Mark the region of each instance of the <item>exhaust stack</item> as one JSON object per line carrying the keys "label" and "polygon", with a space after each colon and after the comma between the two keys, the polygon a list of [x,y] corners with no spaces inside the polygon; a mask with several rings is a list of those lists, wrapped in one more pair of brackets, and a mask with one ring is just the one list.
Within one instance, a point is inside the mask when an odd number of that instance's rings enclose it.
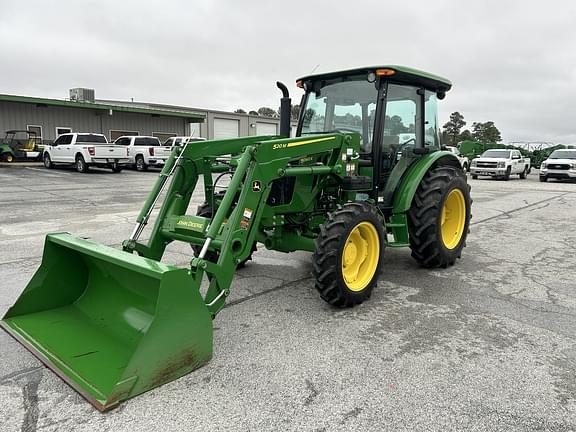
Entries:
{"label": "exhaust stack", "polygon": [[286,86],[282,83],[278,81],[276,84],[278,88],[282,91],[283,95],[281,99],[280,110],[280,136],[287,138],[291,137],[290,136],[291,128],[290,122],[291,116],[291,100],[289,96],[289,92]]}

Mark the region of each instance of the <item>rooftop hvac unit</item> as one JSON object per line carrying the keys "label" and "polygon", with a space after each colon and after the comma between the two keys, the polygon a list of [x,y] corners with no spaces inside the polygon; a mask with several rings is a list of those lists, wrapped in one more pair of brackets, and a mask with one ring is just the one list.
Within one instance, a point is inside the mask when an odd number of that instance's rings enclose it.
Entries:
{"label": "rooftop hvac unit", "polygon": [[69,92],[71,101],[82,102],[95,102],[95,93],[94,89],[82,88],[73,88],[69,90]]}

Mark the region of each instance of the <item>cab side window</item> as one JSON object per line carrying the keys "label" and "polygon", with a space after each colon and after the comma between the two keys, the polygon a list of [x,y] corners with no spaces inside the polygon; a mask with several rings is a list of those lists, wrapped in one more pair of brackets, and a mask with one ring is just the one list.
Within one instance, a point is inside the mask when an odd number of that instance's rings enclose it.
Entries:
{"label": "cab side window", "polygon": [[117,145],[121,145],[128,146],[130,143],[130,139],[128,138],[120,138],[114,143]]}

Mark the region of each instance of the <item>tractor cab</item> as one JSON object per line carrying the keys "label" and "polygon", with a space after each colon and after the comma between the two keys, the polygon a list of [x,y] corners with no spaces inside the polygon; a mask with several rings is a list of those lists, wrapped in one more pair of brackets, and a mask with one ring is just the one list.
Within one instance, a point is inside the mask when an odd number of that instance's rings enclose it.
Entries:
{"label": "tractor cab", "polygon": [[297,135],[302,136],[339,132],[346,133],[356,133],[360,135],[361,151],[359,155],[360,174],[373,179],[372,194],[385,207],[390,205],[397,183],[405,171],[423,155],[440,150],[439,130],[437,122],[437,100],[442,99],[451,87],[449,80],[410,68],[395,66],[378,66],[304,77],[297,81],[297,85],[305,90],[301,106],[300,118]]}

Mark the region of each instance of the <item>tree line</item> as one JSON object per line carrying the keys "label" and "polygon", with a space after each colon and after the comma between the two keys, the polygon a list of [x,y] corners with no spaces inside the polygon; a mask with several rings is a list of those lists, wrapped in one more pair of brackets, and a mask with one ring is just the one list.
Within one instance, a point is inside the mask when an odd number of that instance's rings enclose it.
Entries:
{"label": "tree line", "polygon": [[[251,110],[247,111],[241,108],[236,109],[233,113],[246,114],[253,116],[259,116],[277,118],[280,116],[280,109],[276,110],[268,107],[261,107],[257,110]],[[292,105],[291,110],[291,116],[293,120],[297,120],[299,115],[300,107],[297,103],[297,105]]]}
{"label": "tree line", "polygon": [[464,116],[458,112],[453,112],[450,116],[449,121],[443,126],[442,135],[442,143],[445,145],[456,146],[459,142],[466,141],[477,141],[483,143],[497,143],[502,140],[500,131],[498,130],[493,121],[481,122],[473,122],[471,129],[473,130],[466,129],[462,130],[467,123],[464,119]]}

